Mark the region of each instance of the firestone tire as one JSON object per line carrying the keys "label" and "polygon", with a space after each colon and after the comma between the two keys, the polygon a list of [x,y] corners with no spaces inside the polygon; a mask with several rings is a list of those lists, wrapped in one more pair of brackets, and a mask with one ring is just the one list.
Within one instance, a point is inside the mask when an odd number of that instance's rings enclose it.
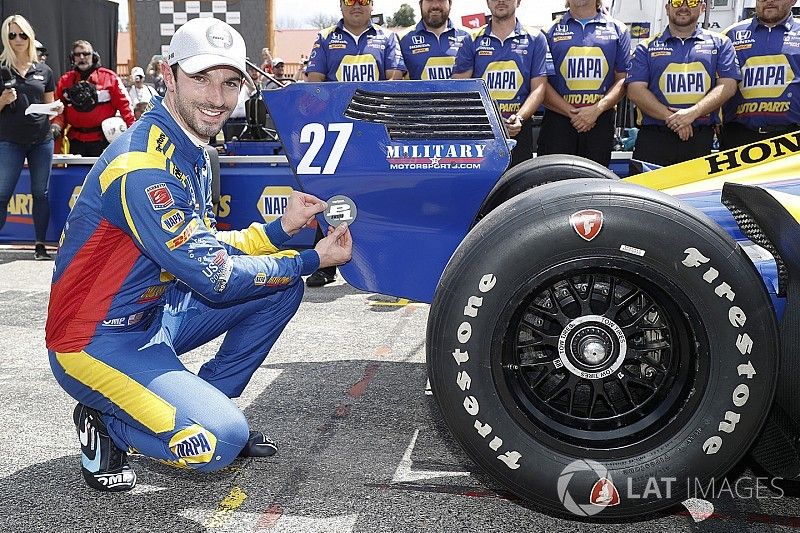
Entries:
{"label": "firestone tire", "polygon": [[445,421],[470,458],[504,488],[548,512],[560,515],[605,518],[633,517],[665,510],[726,473],[745,454],[761,427],[772,400],[778,368],[777,332],[772,306],[757,272],[741,248],[710,219],[666,195],[626,183],[595,179],[546,184],[510,200],[479,223],[457,249],[444,272],[431,309],[427,334],[427,361],[431,385]]}
{"label": "firestone tire", "polygon": [[488,195],[479,212],[479,218],[484,216],[504,202],[530,189],[548,183],[581,178],[596,178],[614,180],[620,179],[611,170],[591,160],[576,156],[552,155],[546,155],[530,159],[507,170],[500,178]]}

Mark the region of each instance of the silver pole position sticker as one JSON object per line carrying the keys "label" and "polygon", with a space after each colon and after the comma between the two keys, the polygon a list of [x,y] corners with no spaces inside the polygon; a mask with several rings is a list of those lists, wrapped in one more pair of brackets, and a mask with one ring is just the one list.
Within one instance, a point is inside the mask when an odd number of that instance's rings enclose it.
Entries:
{"label": "silver pole position sticker", "polygon": [[325,220],[332,226],[336,227],[345,221],[349,226],[353,223],[357,215],[357,209],[355,203],[349,197],[341,195],[336,195],[327,201],[328,205],[324,215]]}

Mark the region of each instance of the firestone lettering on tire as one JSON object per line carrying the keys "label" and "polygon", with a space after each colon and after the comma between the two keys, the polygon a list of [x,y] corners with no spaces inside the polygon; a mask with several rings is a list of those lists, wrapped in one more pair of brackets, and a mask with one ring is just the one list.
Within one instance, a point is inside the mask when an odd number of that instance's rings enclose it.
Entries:
{"label": "firestone lettering on tire", "polygon": [[[496,434],[492,435],[493,429],[489,423],[482,422],[478,417],[480,410],[479,402],[475,396],[467,394],[464,399],[463,404],[464,409],[470,416],[475,417],[474,427],[477,432],[487,443],[488,447],[495,452],[499,452],[503,446],[504,440]],[[497,459],[501,461],[510,469],[515,470],[520,467],[519,461],[522,456],[518,451],[507,450],[497,455]],[[469,297],[463,313],[466,318],[477,318],[479,309],[483,304],[483,297],[475,295]],[[456,337],[460,345],[467,345],[472,335],[472,326],[469,320],[464,320],[457,328]],[[492,274],[484,274],[478,284],[478,293],[485,294],[493,289],[497,281],[496,277]],[[468,393],[471,387],[471,378],[466,370],[459,370],[456,375],[456,383],[463,392]],[[469,354],[467,350],[462,351],[461,347],[456,347],[452,353],[458,368],[469,361]]]}
{"label": "firestone lettering on tire", "polygon": [[[733,433],[742,416],[738,411],[727,410],[719,424],[718,429],[720,434],[709,437],[702,445],[704,452],[709,455],[717,453],[722,447],[724,434]],[[709,265],[702,277],[704,281],[710,285],[715,284],[714,293],[721,298],[726,298],[732,303],[735,298],[735,293],[727,282],[718,282],[719,271]],[[688,268],[697,268],[711,261],[699,251],[694,247],[685,249],[686,256],[681,263]],[[732,401],[734,408],[739,409],[743,408],[749,399],[750,389],[746,382],[738,384],[732,392]],[[746,315],[740,307],[732,305],[728,312],[728,320],[733,328],[744,328],[746,321]],[[751,353],[753,346],[753,341],[747,332],[739,333],[735,344],[737,350],[745,357]],[[737,372],[740,377],[744,376],[749,381],[757,374],[749,358],[746,363],[737,366]]]}

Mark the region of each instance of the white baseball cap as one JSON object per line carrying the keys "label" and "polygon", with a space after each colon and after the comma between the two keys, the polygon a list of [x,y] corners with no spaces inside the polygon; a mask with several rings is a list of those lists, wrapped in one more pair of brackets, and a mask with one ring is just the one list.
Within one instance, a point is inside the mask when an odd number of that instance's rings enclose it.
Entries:
{"label": "white baseball cap", "polygon": [[278,65],[280,64],[284,64],[284,60],[282,58],[278,57],[277,57],[272,60],[272,65],[273,67]]}
{"label": "white baseball cap", "polygon": [[131,69],[131,77],[136,78],[136,77],[140,77],[144,78],[145,76],[144,71],[140,66],[139,68],[138,66]]}
{"label": "white baseball cap", "polygon": [[170,65],[179,64],[181,69],[188,74],[194,74],[207,69],[218,66],[229,66],[238,70],[249,82],[253,83],[251,78],[247,72],[245,60],[246,56],[246,46],[243,38],[236,30],[226,23],[216,18],[207,17],[192,19],[181,26],[172,37],[166,59]]}

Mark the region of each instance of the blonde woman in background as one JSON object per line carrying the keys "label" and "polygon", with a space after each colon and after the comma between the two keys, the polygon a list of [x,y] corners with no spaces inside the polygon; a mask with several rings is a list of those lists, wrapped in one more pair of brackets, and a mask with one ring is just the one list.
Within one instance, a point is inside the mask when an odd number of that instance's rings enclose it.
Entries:
{"label": "blonde woman in background", "polygon": [[55,82],[51,69],[43,62],[38,62],[34,30],[26,19],[19,15],[12,15],[5,19],[0,27],[0,36],[3,46],[0,56],[0,70],[2,74],[3,89],[0,93],[0,173],[0,230],[6,222],[8,204],[20,177],[24,161],[28,160],[33,200],[33,217],[35,236],[35,246],[34,259],[47,260],[52,259],[45,249],[45,239],[50,216],[48,188],[53,152],[53,138],[48,114],[24,114],[30,104],[53,103],[51,109],[60,114],[63,109],[63,103],[54,101]]}

